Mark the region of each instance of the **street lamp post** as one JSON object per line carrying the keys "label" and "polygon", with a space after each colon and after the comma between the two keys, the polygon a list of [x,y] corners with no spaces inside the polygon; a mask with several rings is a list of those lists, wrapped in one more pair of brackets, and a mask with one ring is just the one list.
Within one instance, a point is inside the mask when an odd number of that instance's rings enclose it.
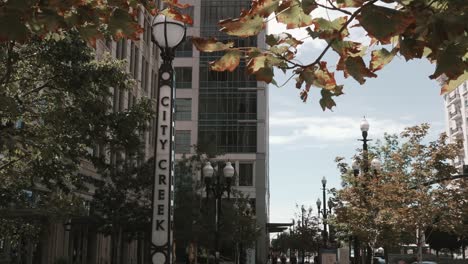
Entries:
{"label": "street lamp post", "polygon": [[328,205],[329,209],[327,209],[326,190],[326,185],[327,181],[325,177],[323,177],[321,181],[322,182],[323,200],[323,209],[321,210],[322,201],[321,201],[319,197],[316,202],[319,214],[319,216],[321,212],[323,219],[323,224],[324,228],[323,233],[323,239],[324,247],[327,248],[328,240],[327,222],[328,214],[331,214],[333,205],[331,200],[328,201]]}
{"label": "street lamp post", "polygon": [[[369,123],[364,117],[360,124],[360,129],[362,133],[362,139],[357,140],[364,142],[362,147],[363,151],[362,158],[362,163],[360,163],[356,160],[353,161],[352,166],[354,176],[358,176],[361,172],[366,178],[369,171],[368,151],[368,147],[367,143],[372,139],[368,139]],[[362,260],[360,254],[360,245],[358,237],[354,237],[354,256],[356,264],[361,264]],[[381,167],[381,163],[379,159],[375,158],[371,161],[371,166],[374,175]]]}
{"label": "street lamp post", "polygon": [[152,40],[159,48],[161,53],[162,63],[159,69],[158,84],[157,109],[156,143],[154,156],[155,158],[155,170],[153,186],[151,244],[150,251],[153,264],[169,264],[173,262],[173,216],[172,212],[173,202],[172,191],[173,193],[173,169],[174,153],[172,148],[173,144],[173,126],[174,100],[173,71],[172,62],[175,55],[175,50],[184,40],[186,32],[186,28],[183,23],[164,16],[165,15],[159,15],[154,17],[151,30],[152,36]]}
{"label": "street lamp post", "polygon": [[[219,172],[212,167],[210,162],[206,162],[205,166],[203,168],[203,174],[206,187],[206,195],[208,200],[211,192],[215,200],[215,263],[219,263],[219,229],[220,225],[219,216],[221,213],[221,200],[225,192],[227,193],[227,197],[230,198],[231,186],[232,177],[234,176],[235,171],[231,163],[232,162],[227,161],[225,165],[222,172],[224,177],[224,181],[223,181]],[[212,177],[214,173],[217,177]]]}

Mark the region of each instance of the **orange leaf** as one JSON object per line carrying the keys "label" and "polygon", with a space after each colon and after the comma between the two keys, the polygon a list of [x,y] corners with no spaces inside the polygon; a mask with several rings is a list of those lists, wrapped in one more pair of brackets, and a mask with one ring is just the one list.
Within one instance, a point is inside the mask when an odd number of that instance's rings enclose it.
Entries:
{"label": "orange leaf", "polygon": [[236,50],[232,50],[232,51],[227,52],[224,56],[219,59],[215,61],[210,63],[210,66],[211,70],[216,71],[225,71],[227,70],[231,72],[235,70],[239,64],[240,62],[240,58],[241,52]]}
{"label": "orange leaf", "polygon": [[235,43],[231,42],[225,43],[219,42],[214,38],[205,39],[197,37],[192,37],[192,42],[199,51],[208,52],[210,52],[223,51],[233,47]]}
{"label": "orange leaf", "polygon": [[180,13],[179,11],[173,8],[169,7],[159,12],[162,14],[166,16],[176,20],[182,22],[186,24],[193,25],[193,19],[188,15]]}

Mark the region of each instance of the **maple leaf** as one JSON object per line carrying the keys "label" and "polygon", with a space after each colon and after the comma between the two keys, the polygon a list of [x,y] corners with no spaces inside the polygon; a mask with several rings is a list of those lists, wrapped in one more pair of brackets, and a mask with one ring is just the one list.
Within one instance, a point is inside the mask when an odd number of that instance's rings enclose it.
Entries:
{"label": "maple leaf", "polygon": [[396,54],[398,50],[397,48],[393,49],[390,53],[387,49],[383,48],[381,49],[372,51],[371,56],[370,66],[370,70],[374,72],[381,69],[393,59]]}
{"label": "maple leaf", "polygon": [[178,2],[178,0],[163,0],[164,3],[174,7],[180,8],[182,9],[187,8],[191,6],[190,4],[183,4]]}
{"label": "maple leaf", "polygon": [[192,42],[199,51],[208,52],[212,52],[223,51],[233,47],[234,46],[234,42],[230,42],[226,43],[219,42],[214,38],[205,39],[197,37],[192,37]]}
{"label": "maple leaf", "polygon": [[313,10],[317,8],[318,6],[316,2],[316,0],[302,0],[301,5],[302,8],[304,13],[306,14],[310,14]]}
{"label": "maple leaf", "polygon": [[273,46],[278,45],[285,43],[293,47],[297,47],[299,45],[303,43],[303,41],[298,40],[288,33],[282,33],[280,34],[270,34],[266,36],[266,42],[269,46]]}
{"label": "maple leaf", "polygon": [[[377,77],[377,75],[371,71],[366,67],[362,57],[358,56],[356,57],[347,57],[344,61],[343,65],[339,67],[343,67],[345,76],[346,78],[350,75],[361,84],[365,84],[365,80],[364,77]],[[338,65],[337,68],[338,70]]]}
{"label": "maple leaf", "polygon": [[221,28],[220,31],[227,33],[229,35],[241,37],[247,37],[256,35],[265,28],[265,22],[263,17],[257,14],[251,15],[244,11],[240,18],[220,20],[219,24]]}
{"label": "maple leaf", "polygon": [[363,55],[362,52],[363,54],[364,49],[361,43],[350,41],[343,41],[335,39],[331,44],[331,46],[340,56],[344,56],[344,57],[348,56],[352,56]]}
{"label": "maple leaf", "polygon": [[[113,12],[109,19],[108,25],[108,29],[113,36],[114,34],[117,38],[134,36],[132,37],[137,38],[138,32],[134,32],[137,30],[141,30],[141,28],[137,22],[133,19],[128,11],[120,8],[116,8]],[[137,35],[133,35],[136,33]]]}
{"label": "maple leaf", "polygon": [[365,1],[366,0],[336,0],[336,2],[338,5],[338,7],[358,7],[362,6]]}
{"label": "maple leaf", "polygon": [[337,84],[336,85],[336,81],[334,77],[334,73],[328,71],[327,67],[327,63],[323,61],[321,61],[319,65],[320,65],[318,69],[314,71],[314,75],[315,77],[313,83],[315,86],[326,89],[327,90],[331,90],[335,88]]}
{"label": "maple leaf", "polygon": [[407,29],[409,25],[415,22],[415,18],[401,11],[385,7],[372,4],[373,5],[366,5],[362,7],[361,12],[357,17],[358,20],[361,26],[367,31],[370,36],[375,38],[384,44],[389,44],[392,37],[398,35],[402,34]]}
{"label": "maple leaf", "polygon": [[441,89],[441,95],[444,94],[446,94],[454,90],[461,85],[467,80],[468,80],[468,71],[465,71],[464,74],[460,75],[457,79],[453,80],[446,80],[444,84]]}
{"label": "maple leaf", "polygon": [[337,18],[332,21],[322,18],[316,18],[312,20],[312,24],[314,25],[314,32],[318,35],[315,35],[323,39],[332,39],[337,38],[342,39],[347,36],[349,35],[349,33],[347,29],[345,29],[340,32],[340,30],[348,20],[347,17],[341,17]]}
{"label": "maple leaf", "polygon": [[400,50],[400,54],[401,54],[405,57],[406,61],[407,61],[414,58],[421,58],[423,55],[425,44],[423,41],[407,37],[405,37],[400,39],[399,44]]}
{"label": "maple leaf", "polygon": [[441,51],[439,51],[437,58],[436,70],[435,70],[434,74],[430,75],[430,79],[434,79],[438,77],[443,74],[450,79],[456,79],[465,72],[468,67],[468,62],[463,58],[467,53],[468,43],[457,43],[451,44],[446,47]]}
{"label": "maple leaf", "polygon": [[223,55],[221,58],[215,61],[210,63],[210,69],[214,71],[225,71],[227,70],[231,72],[235,70],[239,64],[240,62],[240,58],[241,52],[236,50],[232,50]]}
{"label": "maple leaf", "polygon": [[186,24],[193,25],[193,20],[189,15],[180,13],[177,9],[173,8],[166,8],[159,13],[162,14],[175,20],[182,22]]}
{"label": "maple leaf", "polygon": [[269,54],[264,53],[257,56],[250,58],[247,63],[247,72],[250,74],[255,74],[257,79],[257,80],[266,82],[267,83],[271,83],[273,80],[273,66],[278,66],[283,62],[282,60],[273,56]]}
{"label": "maple leaf", "polygon": [[312,24],[312,20],[311,16],[305,13],[301,6],[300,0],[284,0],[278,8],[276,14],[276,18],[278,22],[286,24],[288,30],[290,29],[308,26]]}
{"label": "maple leaf", "polygon": [[321,92],[321,98],[319,101],[319,103],[322,108],[322,110],[330,109],[331,110],[336,104],[332,97],[333,95],[333,93],[328,90],[324,89],[322,89]]}
{"label": "maple leaf", "polygon": [[265,18],[266,18],[271,14],[276,11],[279,5],[280,0],[252,0],[252,3],[251,8],[249,12],[251,14],[257,14]]}

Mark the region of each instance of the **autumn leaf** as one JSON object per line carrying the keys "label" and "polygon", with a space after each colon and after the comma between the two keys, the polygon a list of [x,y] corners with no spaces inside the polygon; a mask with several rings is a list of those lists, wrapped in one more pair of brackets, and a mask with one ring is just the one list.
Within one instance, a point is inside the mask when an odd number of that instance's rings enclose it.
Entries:
{"label": "autumn leaf", "polygon": [[280,0],[252,0],[252,4],[251,9],[249,13],[259,15],[265,18],[266,18],[271,14],[276,11],[279,5]]}
{"label": "autumn leaf", "polygon": [[186,24],[193,25],[193,19],[188,15],[180,13],[179,11],[173,8],[166,8],[159,13],[178,21],[182,22]]}
{"label": "autumn leaf", "polygon": [[312,20],[312,24],[316,27],[314,27],[314,32],[317,32],[319,37],[323,39],[332,39],[337,38],[342,39],[347,36],[349,35],[349,33],[347,29],[345,29],[340,32],[341,29],[347,21],[347,17],[340,17],[338,18],[337,18],[332,21],[322,18],[316,18]]}
{"label": "autumn leaf", "polygon": [[212,52],[223,51],[233,47],[234,46],[234,42],[230,42],[226,43],[219,42],[214,38],[205,39],[197,37],[192,37],[192,42],[199,51],[208,52]]}
{"label": "autumn leaf", "polygon": [[293,47],[297,47],[299,45],[303,43],[303,41],[298,40],[288,33],[282,33],[280,34],[270,34],[266,36],[266,42],[268,45],[273,47],[273,46],[282,44],[284,43],[289,45]]}
{"label": "autumn leaf", "polygon": [[321,100],[320,98],[319,103],[322,108],[322,110],[330,109],[331,110],[336,104],[334,100],[332,98],[333,94],[329,90],[323,89],[321,91]]}
{"label": "autumn leaf", "polygon": [[110,33],[118,38],[125,37],[132,37],[136,40],[138,37],[138,32],[136,31],[142,32],[139,25],[131,16],[127,11],[119,8],[116,8],[112,14],[109,20],[108,29]]}
{"label": "autumn leaf", "polygon": [[164,3],[174,7],[180,8],[182,9],[187,8],[191,6],[190,4],[183,4],[178,2],[178,0],[163,0]]}
{"label": "autumn leaf", "polygon": [[232,50],[223,55],[221,58],[215,61],[210,63],[210,69],[214,71],[225,71],[227,70],[231,72],[235,70],[239,64],[240,62],[240,58],[241,52],[236,50]]}
{"label": "autumn leaf", "polygon": [[334,73],[328,71],[327,65],[325,61],[321,61],[319,65],[320,65],[318,69],[314,72],[315,77],[314,80],[313,85],[324,89],[331,90],[335,88],[337,84],[336,85],[336,81],[334,77]]}
{"label": "autumn leaf", "polygon": [[399,44],[400,50],[400,54],[401,54],[405,57],[406,61],[416,58],[421,58],[423,55],[425,44],[423,41],[414,39],[412,38],[406,37],[400,39]]}
{"label": "autumn leaf", "polygon": [[366,0],[336,0],[338,7],[358,7],[362,6],[365,1]]}
{"label": "autumn leaf", "polygon": [[366,5],[361,9],[361,13],[357,16],[358,22],[359,20],[361,26],[366,30],[371,37],[378,39],[381,43],[385,44],[389,44],[391,39],[393,36],[402,34],[407,28],[411,24],[415,22],[414,18],[405,13],[401,11],[385,7],[372,4],[373,5]]}
{"label": "autumn leaf", "polygon": [[250,74],[255,74],[257,79],[257,80],[266,82],[267,83],[271,83],[273,80],[273,66],[279,66],[283,61],[271,55],[267,54],[260,54],[260,55],[250,58],[247,63],[247,72]]}
{"label": "autumn leaf", "polygon": [[265,28],[265,22],[263,17],[257,14],[251,15],[244,12],[239,18],[231,19],[226,19],[219,22],[220,27],[221,27],[220,31],[227,33],[229,35],[241,37],[247,37],[256,35]]}
{"label": "autumn leaf", "polygon": [[362,84],[366,83],[364,77],[377,77],[377,75],[371,71],[366,67],[362,57],[357,56],[359,57],[347,57],[345,61],[344,62],[344,70],[345,76],[346,78],[349,74],[350,75],[361,84]]}
{"label": "autumn leaf", "polygon": [[398,49],[393,49],[390,53],[387,49],[383,48],[381,49],[372,51],[371,56],[370,66],[370,70],[374,72],[381,69],[393,59]]}
{"label": "autumn leaf", "polygon": [[311,16],[305,13],[301,6],[300,0],[284,0],[278,8],[276,13],[276,17],[278,22],[286,24],[288,30],[290,29],[308,26],[312,24],[312,20]]}
{"label": "autumn leaf", "polygon": [[306,14],[310,14],[313,10],[317,8],[318,6],[316,2],[316,0],[302,0],[301,5],[302,8],[304,13]]}
{"label": "autumn leaf", "polygon": [[336,39],[331,43],[331,47],[341,56],[358,56],[358,55],[362,56],[365,50],[361,43],[350,41],[346,41],[336,40]]}
{"label": "autumn leaf", "polygon": [[468,62],[462,57],[467,55],[468,42],[463,43],[459,43],[451,44],[446,47],[441,51],[439,51],[437,58],[436,69],[434,73],[430,76],[431,80],[436,78],[443,74],[450,79],[455,79],[464,73],[468,67]]}
{"label": "autumn leaf", "polygon": [[465,71],[464,74],[460,75],[456,80],[446,80],[444,84],[441,89],[441,95],[446,94],[454,90],[468,80],[468,71]]}

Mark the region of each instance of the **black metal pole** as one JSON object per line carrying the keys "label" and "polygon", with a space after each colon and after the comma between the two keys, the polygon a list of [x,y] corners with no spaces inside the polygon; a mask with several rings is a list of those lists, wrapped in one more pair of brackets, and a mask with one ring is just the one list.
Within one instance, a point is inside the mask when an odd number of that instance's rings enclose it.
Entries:
{"label": "black metal pole", "polygon": [[327,248],[327,216],[326,199],[326,184],[323,184],[323,221],[324,231],[323,236],[324,248]]}
{"label": "black metal pole", "polygon": [[221,205],[221,198],[223,191],[221,188],[220,177],[218,172],[216,171],[216,183],[215,190],[216,188],[215,201],[216,201],[215,208],[215,263],[218,264],[219,262],[219,228],[220,226],[219,221],[219,217],[221,208],[220,203]]}

